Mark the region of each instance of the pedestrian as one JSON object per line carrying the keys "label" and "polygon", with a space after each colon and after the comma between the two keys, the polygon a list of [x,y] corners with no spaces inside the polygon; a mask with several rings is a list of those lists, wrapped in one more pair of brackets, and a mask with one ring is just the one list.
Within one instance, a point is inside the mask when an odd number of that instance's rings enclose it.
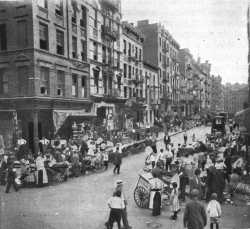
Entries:
{"label": "pedestrian", "polygon": [[152,209],[152,214],[153,216],[157,216],[161,214],[161,192],[163,188],[163,181],[158,178],[158,174],[156,171],[152,171],[152,174],[153,178],[149,180],[150,198],[149,208]]}
{"label": "pedestrian", "polygon": [[150,124],[148,122],[146,125],[146,133],[150,133]]}
{"label": "pedestrian", "polygon": [[109,155],[107,151],[104,151],[103,154],[103,159],[104,165],[107,171],[108,168],[109,156]]}
{"label": "pedestrian", "polygon": [[8,167],[8,158],[5,154],[3,157],[3,159],[1,163],[1,168],[0,168],[1,170],[1,174],[0,172],[1,176],[0,179],[1,185],[6,185],[6,180],[5,182],[6,175],[6,171]]}
{"label": "pedestrian", "polygon": [[117,180],[117,185],[113,193],[113,197],[114,196],[117,190],[121,190],[121,197],[124,203],[125,207],[121,209],[121,215],[123,224],[123,228],[125,229],[128,229],[132,228],[129,224],[127,214],[127,207],[128,203],[126,199],[125,193],[123,188],[124,182],[121,180]]}
{"label": "pedestrian", "polygon": [[75,150],[73,155],[72,170],[73,174],[75,177],[79,177],[79,157],[76,151]]}
{"label": "pedestrian", "polygon": [[120,174],[120,166],[122,163],[122,153],[119,152],[119,147],[116,147],[116,150],[114,154],[114,159],[113,157],[115,168],[114,166],[113,173],[115,173],[117,169],[117,174]]}
{"label": "pedestrian", "polygon": [[216,193],[213,193],[211,197],[212,198],[207,207],[207,212],[210,218],[210,229],[213,229],[214,224],[216,225],[216,229],[219,229],[219,219],[221,215],[221,207],[219,203],[216,199],[217,199],[217,197]]}
{"label": "pedestrian", "polygon": [[167,150],[168,145],[170,144],[171,140],[170,135],[169,137],[168,132],[166,132],[163,140],[164,140],[165,146]]}
{"label": "pedestrian", "polygon": [[155,132],[152,137],[152,144],[151,148],[152,148],[155,154],[157,154],[157,145],[156,147],[157,140]]}
{"label": "pedestrian", "polygon": [[152,145],[152,141],[149,136],[150,136],[150,134],[146,136],[146,139],[144,143],[146,149],[147,146],[149,146],[151,147]]}
{"label": "pedestrian", "polygon": [[110,209],[110,214],[108,222],[105,223],[106,228],[109,229],[113,229],[113,223],[116,222],[117,222],[118,228],[121,229],[121,223],[120,223],[122,215],[121,211],[125,208],[124,202],[121,197],[122,192],[120,191],[122,190],[117,190],[114,197],[113,195],[108,201],[108,205],[111,210]]}
{"label": "pedestrian", "polygon": [[166,164],[165,162],[166,170],[167,171],[171,170],[170,169],[171,161],[172,163],[173,154],[169,149],[167,146],[167,151],[165,152]]}
{"label": "pedestrian", "polygon": [[170,199],[170,211],[173,211],[174,213],[175,214],[171,216],[170,219],[176,220],[177,218],[177,214],[180,210],[179,206],[179,202],[178,198],[179,192],[177,187],[177,183],[175,182],[172,183],[173,188],[171,192]]}
{"label": "pedestrian", "polygon": [[186,191],[185,191],[186,189],[187,178],[188,179],[185,169],[185,167],[183,166],[181,166],[180,169],[179,177],[180,181],[180,187],[179,200],[185,202]]}
{"label": "pedestrian", "polygon": [[184,140],[184,144],[187,144],[187,136],[186,129],[183,135]]}
{"label": "pedestrian", "polygon": [[230,133],[232,133],[233,129],[233,124],[231,122],[229,127],[230,129]]}
{"label": "pedestrian", "polygon": [[5,193],[8,194],[12,184],[16,192],[19,191],[18,187],[15,181],[15,179],[17,176],[16,172],[13,168],[13,163],[15,162],[10,159],[8,159],[8,163],[7,176],[7,184]]}
{"label": "pedestrian", "polygon": [[186,227],[189,229],[204,229],[205,226],[206,228],[207,222],[207,216],[205,208],[203,203],[198,200],[199,192],[197,189],[193,189],[191,193],[191,201],[190,201],[186,204],[184,213],[183,222],[185,229]]}
{"label": "pedestrian", "polygon": [[234,174],[230,175],[229,191],[230,195],[231,204],[233,204],[234,196],[234,192],[238,184],[242,181],[240,176],[237,173],[237,169],[233,169],[233,173]]}
{"label": "pedestrian", "polygon": [[160,149],[160,150],[159,154],[157,158],[157,163],[159,161],[163,163],[164,165],[164,158],[163,149]]}
{"label": "pedestrian", "polygon": [[199,191],[199,196],[197,197],[199,201],[200,199],[201,201],[202,191],[202,186],[205,186],[205,184],[201,182],[201,178],[200,177],[201,171],[200,169],[196,169],[194,172],[194,177],[193,177],[189,180],[190,190],[189,195],[191,198],[191,193],[193,189],[195,189]]}
{"label": "pedestrian", "polygon": [[155,166],[155,161],[156,161],[155,157],[155,153],[153,151],[150,156],[150,160],[152,168],[153,170]]}
{"label": "pedestrian", "polygon": [[225,170],[224,178],[226,181],[227,179],[228,185],[230,181],[229,178],[232,173],[232,165],[230,153],[226,152],[224,152],[224,156],[225,158],[224,163],[226,167]]}
{"label": "pedestrian", "polygon": [[43,156],[41,152],[39,152],[38,156],[35,161],[37,167],[36,176],[36,183],[38,187],[42,187],[46,184],[48,183],[48,179],[46,170],[44,166],[45,157],[44,159]]}

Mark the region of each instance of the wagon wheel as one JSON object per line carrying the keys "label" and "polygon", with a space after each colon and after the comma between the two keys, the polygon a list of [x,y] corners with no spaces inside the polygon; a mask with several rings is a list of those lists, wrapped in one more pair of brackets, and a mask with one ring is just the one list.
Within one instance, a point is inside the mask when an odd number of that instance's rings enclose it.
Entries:
{"label": "wagon wheel", "polygon": [[134,192],[134,199],[137,205],[142,208],[148,208],[149,204],[149,194],[146,189],[140,186],[137,186]]}

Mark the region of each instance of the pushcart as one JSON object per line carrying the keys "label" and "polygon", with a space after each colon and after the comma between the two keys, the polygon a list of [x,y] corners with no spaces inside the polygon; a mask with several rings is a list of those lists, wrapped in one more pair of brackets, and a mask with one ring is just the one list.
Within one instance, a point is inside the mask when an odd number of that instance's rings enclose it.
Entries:
{"label": "pushcart", "polygon": [[[141,208],[148,208],[149,206],[150,191],[149,180],[153,178],[152,174],[150,173],[146,173],[142,175],[139,174],[139,179],[137,183],[136,187],[134,191],[134,199],[137,205]],[[164,187],[164,194],[167,194],[165,195],[170,196],[171,191],[170,186],[168,186],[168,185]],[[164,183],[169,184],[171,179],[171,175],[169,176],[165,176],[164,179]]]}

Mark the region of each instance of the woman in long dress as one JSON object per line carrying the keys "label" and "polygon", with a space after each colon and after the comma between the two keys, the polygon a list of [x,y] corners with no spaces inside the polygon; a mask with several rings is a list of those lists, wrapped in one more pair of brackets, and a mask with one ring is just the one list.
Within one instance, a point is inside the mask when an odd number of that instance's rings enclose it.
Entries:
{"label": "woman in long dress", "polygon": [[44,163],[45,159],[43,158],[41,154],[39,154],[35,161],[36,163],[37,168],[36,177],[36,183],[39,187],[43,187],[44,185],[48,183],[48,179],[45,167],[44,168]]}
{"label": "woman in long dress", "polygon": [[155,216],[160,215],[161,213],[161,192],[163,188],[163,182],[158,178],[157,177],[158,174],[154,172],[152,172],[153,178],[149,180],[150,192],[150,201],[149,208],[152,209],[152,215]]}

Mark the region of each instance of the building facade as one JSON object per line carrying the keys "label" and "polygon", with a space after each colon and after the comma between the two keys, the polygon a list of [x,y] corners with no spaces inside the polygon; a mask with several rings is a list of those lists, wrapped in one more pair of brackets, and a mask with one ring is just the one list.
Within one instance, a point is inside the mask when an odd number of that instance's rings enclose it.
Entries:
{"label": "building facade", "polygon": [[160,89],[160,98],[161,102],[160,111],[162,118],[170,113],[166,111],[171,111],[178,115],[179,105],[178,101],[180,97],[179,94],[179,50],[180,46],[178,43],[168,31],[162,25],[157,23],[153,24],[149,24],[149,20],[144,20],[142,21],[138,21],[136,28],[146,35],[146,39],[143,45],[143,57],[158,67],[159,67],[159,73],[158,73]]}
{"label": "building facade", "polygon": [[225,112],[233,113],[235,114],[239,111],[240,111],[244,109],[244,102],[245,104],[248,100],[248,94],[249,92],[248,87],[247,87],[240,89],[236,89],[232,88],[224,87],[222,93],[222,110]]}
{"label": "building facade", "polygon": [[122,30],[121,20],[120,1],[118,0],[103,0],[99,1],[91,0],[89,3],[88,21],[89,39],[89,52],[90,74],[90,95],[91,101],[95,106],[97,110],[97,117],[95,121],[95,126],[101,126],[110,130],[115,130],[122,129],[124,125],[125,103],[123,85],[122,48],[121,40]]}
{"label": "building facade", "polygon": [[222,109],[222,80],[221,76],[216,76],[212,75],[210,79],[211,79],[211,103],[210,110],[214,112],[220,112]]}
{"label": "building facade", "polygon": [[144,60],[143,63],[143,67],[145,79],[145,86],[146,102],[147,106],[146,111],[146,118],[145,122],[150,124],[151,126],[154,125],[154,121],[155,119],[159,120],[160,114],[159,116],[161,102],[159,98],[160,98],[160,90],[158,73],[160,68],[148,61]]}
{"label": "building facade", "polygon": [[[1,94],[0,101],[2,120],[1,118],[2,126],[0,135],[5,136],[5,148],[10,147],[15,138],[21,137],[27,140],[27,145],[33,152],[37,150],[38,140],[44,137],[48,139],[53,139],[56,132],[63,127],[62,123],[62,117],[65,116],[65,110],[72,110],[67,115],[73,115],[74,111],[80,111],[85,118],[90,118],[94,115],[91,111],[92,104],[90,98],[90,67],[88,60],[89,35],[87,26],[89,22],[88,3],[75,1],[57,0],[53,1],[41,0],[28,0],[26,1],[17,1],[13,2],[5,1],[0,1],[0,38],[1,42],[0,55],[0,68]],[[7,112],[12,112],[13,120],[7,120]],[[13,125],[3,125],[8,123]],[[67,129],[69,126],[63,126]]]}
{"label": "building facade", "polygon": [[140,128],[144,123],[146,116],[146,106],[145,77],[143,74],[143,44],[145,40],[145,35],[137,29],[131,24],[126,21],[122,22],[122,35],[123,65],[123,73],[124,77],[123,82],[124,96],[127,100],[125,110],[126,129],[130,130],[131,128],[136,129]]}

